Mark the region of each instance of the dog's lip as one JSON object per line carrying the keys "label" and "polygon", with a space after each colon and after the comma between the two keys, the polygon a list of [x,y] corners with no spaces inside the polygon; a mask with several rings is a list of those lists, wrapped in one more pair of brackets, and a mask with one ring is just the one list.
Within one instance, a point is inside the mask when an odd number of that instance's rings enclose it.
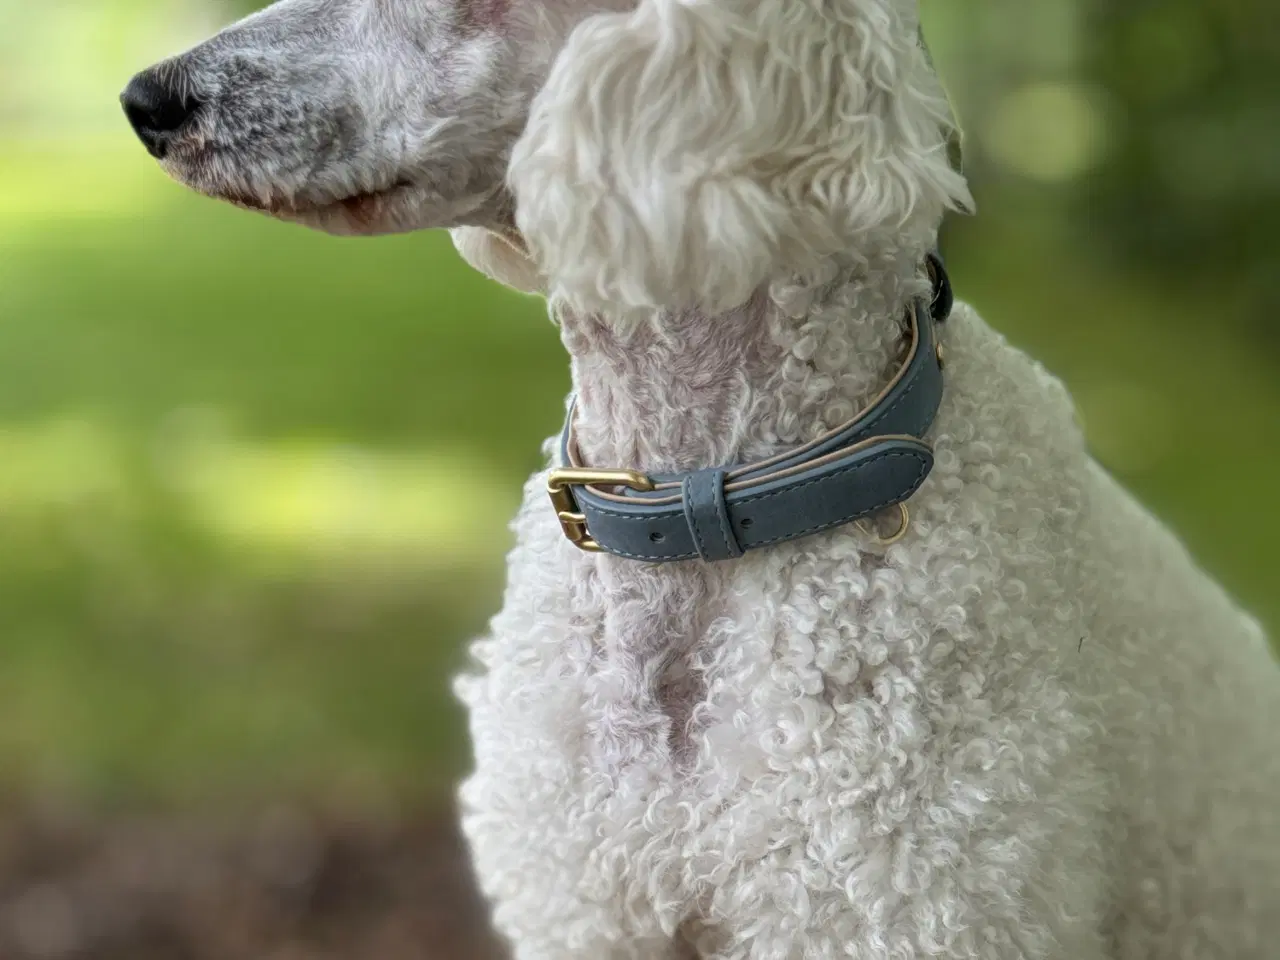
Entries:
{"label": "dog's lip", "polygon": [[216,196],[240,207],[279,216],[303,216],[333,209],[342,209],[353,217],[364,215],[371,208],[390,198],[413,188],[415,184],[407,178],[400,178],[385,188],[359,192],[331,199],[315,200],[304,198],[290,200],[274,198],[266,201],[252,194],[238,191],[218,191]]}

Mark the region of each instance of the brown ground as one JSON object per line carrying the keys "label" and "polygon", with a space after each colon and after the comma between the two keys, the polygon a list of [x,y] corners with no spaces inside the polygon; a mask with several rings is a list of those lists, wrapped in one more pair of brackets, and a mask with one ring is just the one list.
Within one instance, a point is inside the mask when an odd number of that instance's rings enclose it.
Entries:
{"label": "brown ground", "polygon": [[475,894],[451,813],[422,814],[391,826],[289,810],[272,811],[247,823],[218,826],[176,818],[103,821],[64,814],[8,815],[0,818],[0,960],[500,960],[502,953],[487,933],[484,911]]}

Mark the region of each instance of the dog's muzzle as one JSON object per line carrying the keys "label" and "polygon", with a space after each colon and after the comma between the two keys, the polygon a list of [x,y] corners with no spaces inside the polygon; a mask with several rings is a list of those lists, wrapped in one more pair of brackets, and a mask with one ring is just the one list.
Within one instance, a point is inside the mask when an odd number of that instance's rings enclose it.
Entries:
{"label": "dog's muzzle", "polygon": [[547,482],[550,499],[567,538],[580,548],[652,563],[699,558],[709,561],[736,558],[748,550],[797,539],[850,523],[858,523],[886,508],[898,508],[900,527],[885,543],[895,542],[908,532],[909,518],[906,503],[926,479],[933,465],[933,449],[924,438],[936,417],[943,391],[943,353],[934,328],[950,315],[954,296],[940,256],[930,254],[927,263],[933,286],[931,302],[912,305],[907,316],[907,358],[880,395],[854,418],[803,446],[761,462],[652,477],[630,470],[597,470],[583,466],[578,457],[572,408],[561,438],[561,467],[551,470]]}

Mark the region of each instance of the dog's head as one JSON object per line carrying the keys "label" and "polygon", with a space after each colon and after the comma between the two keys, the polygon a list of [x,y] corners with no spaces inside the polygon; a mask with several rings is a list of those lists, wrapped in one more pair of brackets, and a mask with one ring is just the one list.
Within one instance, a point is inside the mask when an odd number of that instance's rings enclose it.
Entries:
{"label": "dog's head", "polygon": [[[548,287],[578,305],[727,307],[741,302],[772,275],[803,270],[815,259],[870,242],[924,248],[946,208],[969,202],[964,183],[945,157],[949,112],[917,36],[915,0],[284,0],[133,78],[122,99],[140,138],[173,176],[203,193],[336,233],[374,234],[432,227],[453,227],[463,253],[492,270],[523,259],[514,247],[466,228],[523,236]],[[523,286],[543,282],[527,269]]]}

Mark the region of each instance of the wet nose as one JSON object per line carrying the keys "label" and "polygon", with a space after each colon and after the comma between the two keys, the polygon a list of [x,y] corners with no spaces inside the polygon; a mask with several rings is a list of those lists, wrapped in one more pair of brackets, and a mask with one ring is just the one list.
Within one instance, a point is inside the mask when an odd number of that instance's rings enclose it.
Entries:
{"label": "wet nose", "polygon": [[184,92],[181,73],[168,70],[163,78],[153,69],[138,74],[129,83],[120,98],[125,113],[137,135],[153,156],[160,158],[164,156],[173,137],[192,117],[202,104],[196,97]]}

